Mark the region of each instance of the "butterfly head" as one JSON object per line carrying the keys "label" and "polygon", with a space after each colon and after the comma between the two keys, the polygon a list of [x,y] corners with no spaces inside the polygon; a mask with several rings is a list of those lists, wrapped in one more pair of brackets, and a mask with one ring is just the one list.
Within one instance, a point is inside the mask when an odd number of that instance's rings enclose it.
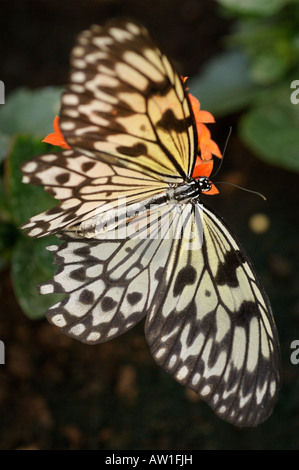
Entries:
{"label": "butterfly head", "polygon": [[200,192],[209,192],[212,188],[212,184],[209,178],[205,176],[203,176],[196,180],[199,188],[200,190]]}

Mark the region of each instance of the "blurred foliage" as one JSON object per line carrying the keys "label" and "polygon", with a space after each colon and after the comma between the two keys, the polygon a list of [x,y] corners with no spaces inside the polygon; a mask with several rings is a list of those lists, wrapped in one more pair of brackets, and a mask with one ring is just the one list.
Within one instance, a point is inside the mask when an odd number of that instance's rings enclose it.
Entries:
{"label": "blurred foliage", "polygon": [[222,116],[235,112],[243,111],[239,121],[239,136],[260,158],[271,164],[293,171],[299,171],[299,101],[296,90],[299,84],[296,80],[299,76],[299,3],[291,0],[268,0],[264,2],[257,0],[217,0],[223,15],[231,17],[233,21],[233,30],[226,39],[226,51],[212,59],[201,73],[189,82],[190,91],[199,98],[203,109],[207,109],[215,115]]}
{"label": "blurred foliage", "polygon": [[4,106],[0,107],[0,161],[3,161],[9,150],[9,146],[11,142],[11,138],[18,133],[27,133],[34,136],[44,136],[53,131],[51,125],[56,114],[58,114],[60,106],[60,96],[63,89],[59,87],[45,87],[40,89],[32,91],[25,88],[19,88],[10,94]]}
{"label": "blurred foliage", "polygon": [[[25,313],[32,318],[42,318],[45,311],[62,296],[55,295],[41,296],[37,294],[37,285],[50,279],[56,270],[53,264],[53,256],[44,248],[52,244],[59,244],[59,240],[55,237],[49,237],[38,239],[30,239],[18,229],[23,224],[33,215],[44,211],[55,205],[56,201],[47,194],[43,188],[22,183],[21,165],[30,158],[40,154],[55,150],[54,146],[40,142],[51,131],[51,120],[58,111],[61,89],[49,88],[38,90],[33,92],[22,88],[11,94],[4,106],[0,108],[0,124],[1,132],[0,139],[2,143],[1,156],[2,161],[0,177],[0,270],[10,263],[15,292],[20,305]],[[29,133],[24,134],[20,131]]]}

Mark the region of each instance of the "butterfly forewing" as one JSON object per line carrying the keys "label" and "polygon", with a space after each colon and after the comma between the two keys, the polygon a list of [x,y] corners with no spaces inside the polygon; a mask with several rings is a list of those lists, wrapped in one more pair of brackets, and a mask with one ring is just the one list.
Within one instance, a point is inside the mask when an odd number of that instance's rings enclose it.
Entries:
{"label": "butterfly forewing", "polygon": [[102,216],[108,211],[143,201],[168,188],[168,184],[132,169],[121,167],[100,161],[95,158],[70,150],[64,152],[41,155],[30,160],[23,165],[23,182],[40,185],[44,185],[45,189],[54,197],[60,200],[61,204],[41,214],[32,217],[23,227],[27,232],[27,236],[39,237],[51,234],[90,218]]}
{"label": "butterfly forewing", "polygon": [[84,153],[90,151],[92,155],[118,164],[136,168],[147,175],[151,174],[165,181],[172,182],[191,173],[197,145],[192,113],[183,84],[167,58],[156,46],[143,26],[127,21],[108,24],[105,28],[95,26],[79,35],[76,47],[72,51],[71,63],[72,67],[70,85],[62,97],[61,120],[61,129],[67,141],[72,148]]}

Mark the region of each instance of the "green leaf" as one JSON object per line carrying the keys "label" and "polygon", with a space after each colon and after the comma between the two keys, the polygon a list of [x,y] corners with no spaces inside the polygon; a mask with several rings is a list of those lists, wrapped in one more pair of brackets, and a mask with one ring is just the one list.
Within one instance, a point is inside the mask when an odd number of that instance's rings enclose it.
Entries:
{"label": "green leaf", "polygon": [[47,281],[53,276],[57,268],[53,264],[53,254],[46,250],[46,246],[62,243],[55,237],[50,237],[38,239],[31,239],[20,236],[13,252],[11,270],[15,293],[22,309],[26,315],[33,319],[38,319],[43,317],[46,310],[63,298],[63,294],[59,294],[39,295],[37,289],[37,285]]}
{"label": "green leaf", "polygon": [[281,90],[272,91],[272,98],[270,101],[270,91],[265,95],[263,100],[249,111],[241,118],[239,131],[240,136],[244,142],[266,162],[293,171],[299,171],[299,105],[292,104],[290,99],[291,91],[287,83]]}
{"label": "green leaf", "polygon": [[288,3],[292,3],[292,0],[238,0],[217,0],[221,5],[235,13],[242,14],[254,14],[262,16],[268,16],[277,12]]}
{"label": "green leaf", "polygon": [[60,99],[63,88],[59,87],[47,87],[32,91],[25,88],[18,89],[11,93],[6,100],[6,104],[0,107],[0,161],[4,159],[8,151],[11,138],[17,133],[28,133],[35,136],[43,137],[52,132],[52,123],[55,115],[59,113],[60,105]]}
{"label": "green leaf", "polygon": [[7,223],[11,222],[11,217],[9,205],[7,200],[7,196],[4,182],[4,178],[1,174],[0,181],[0,222],[3,223]]}
{"label": "green leaf", "polygon": [[250,72],[251,76],[255,82],[261,85],[268,85],[276,82],[280,79],[284,77],[288,70],[288,66],[282,58],[276,54],[268,51],[256,56],[252,62],[252,67],[251,65]]}
{"label": "green leaf", "polygon": [[249,58],[250,62],[249,74],[253,81],[260,85],[265,85],[273,83],[281,78],[295,67],[298,63],[299,56],[296,41],[298,25],[291,13],[287,16],[282,14],[282,18],[269,20],[249,19],[245,19],[238,21],[236,29],[226,40],[227,46],[240,49]]}
{"label": "green leaf", "polygon": [[0,226],[0,270],[1,270],[8,266],[11,256],[14,244],[18,236],[18,233],[14,226],[8,223],[1,223]]}
{"label": "green leaf", "polygon": [[260,91],[260,87],[254,84],[249,75],[249,61],[241,51],[237,50],[222,53],[212,60],[208,62],[202,73],[187,81],[191,93],[199,99],[201,105],[201,109],[207,110],[218,116],[237,111],[253,101]]}
{"label": "green leaf", "polygon": [[39,138],[26,135],[18,135],[14,140],[7,162],[5,175],[8,189],[8,197],[12,221],[18,226],[26,222],[31,216],[47,210],[58,203],[40,187],[22,183],[22,178],[21,165],[30,158],[36,155],[59,150],[59,148],[48,144],[42,143]]}

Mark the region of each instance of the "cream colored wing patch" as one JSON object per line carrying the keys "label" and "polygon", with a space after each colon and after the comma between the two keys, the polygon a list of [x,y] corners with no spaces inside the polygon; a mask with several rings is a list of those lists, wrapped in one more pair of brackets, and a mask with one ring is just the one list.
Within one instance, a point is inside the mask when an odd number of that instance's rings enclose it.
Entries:
{"label": "cream colored wing patch", "polygon": [[118,165],[130,166],[148,175],[153,173],[156,178],[173,180],[190,174],[197,151],[196,132],[193,122],[191,107],[181,80],[168,59],[159,49],[153,41],[145,28],[129,21],[116,21],[104,27],[94,26],[80,34],[71,56],[71,68],[70,84],[62,97],[61,118],[61,130],[68,143],[73,149],[86,154],[91,153]]}

